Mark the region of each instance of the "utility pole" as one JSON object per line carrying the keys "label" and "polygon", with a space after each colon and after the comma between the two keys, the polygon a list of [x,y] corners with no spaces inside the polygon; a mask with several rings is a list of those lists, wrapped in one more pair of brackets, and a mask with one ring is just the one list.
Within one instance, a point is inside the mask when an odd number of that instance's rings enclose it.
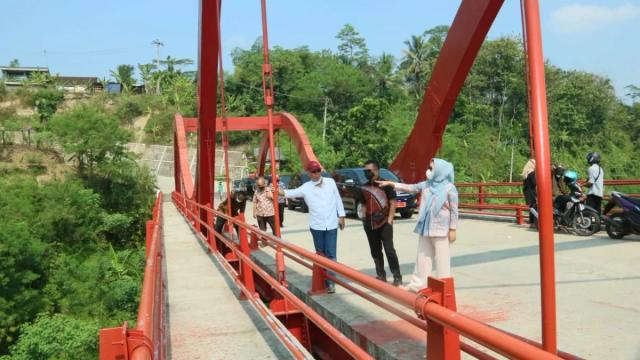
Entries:
{"label": "utility pole", "polygon": [[[151,44],[155,46],[156,46],[156,67],[159,72],[160,70],[160,47],[165,45],[158,39],[154,39]],[[158,77],[156,92],[158,95],[160,92],[160,77]]]}
{"label": "utility pole", "polygon": [[325,96],[324,101],[325,99],[324,106],[323,125],[323,133],[322,137],[324,145],[326,136],[327,116],[327,110],[329,98]]}

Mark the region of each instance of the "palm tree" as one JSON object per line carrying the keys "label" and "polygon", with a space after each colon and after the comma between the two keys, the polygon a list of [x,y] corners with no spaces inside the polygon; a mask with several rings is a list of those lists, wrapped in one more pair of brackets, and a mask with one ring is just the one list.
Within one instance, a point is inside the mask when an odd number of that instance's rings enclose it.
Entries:
{"label": "palm tree", "polygon": [[151,89],[149,85],[153,79],[153,76],[152,71],[156,68],[155,64],[148,63],[150,64],[138,64],[138,69],[141,75],[145,88],[145,94],[149,94]]}
{"label": "palm tree", "polygon": [[134,66],[122,64],[117,67],[116,71],[111,70],[110,73],[115,80],[122,85],[124,93],[129,91],[133,85],[135,80],[133,76],[134,72]]}
{"label": "palm tree", "polygon": [[416,96],[420,96],[421,93],[424,86],[426,76],[425,72],[428,59],[427,58],[430,51],[422,36],[412,35],[410,40],[406,40],[404,43],[408,48],[404,52],[404,56],[399,68],[404,72],[405,80],[413,90]]}
{"label": "palm tree", "polygon": [[382,97],[388,96],[388,93],[391,86],[393,86],[396,81],[396,77],[393,72],[395,65],[395,60],[393,56],[386,53],[382,53],[376,64],[375,74],[376,78],[376,82],[378,89],[378,94]]}
{"label": "palm tree", "polygon": [[177,59],[170,56],[166,56],[168,57],[164,60],[161,60],[160,63],[166,66],[169,73],[171,73],[175,72],[175,68],[179,66],[190,65],[194,63],[195,62],[191,59],[187,58]]}

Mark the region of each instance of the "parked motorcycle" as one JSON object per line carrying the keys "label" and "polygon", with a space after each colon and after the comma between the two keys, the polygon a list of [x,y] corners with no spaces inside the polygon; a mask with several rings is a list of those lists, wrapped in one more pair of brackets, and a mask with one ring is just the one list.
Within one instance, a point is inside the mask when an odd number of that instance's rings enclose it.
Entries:
{"label": "parked motorcycle", "polygon": [[[577,182],[578,178],[576,172],[572,170],[566,170],[563,176],[564,181],[569,191],[569,195],[559,195],[554,201],[554,212],[553,216],[554,222],[554,229],[561,230],[571,231],[580,236],[588,236],[592,235],[600,230],[601,218],[599,212],[593,208],[585,204],[586,197]],[[538,220],[538,213],[536,208],[530,208],[530,213],[534,215],[536,227]]]}
{"label": "parked motorcycle", "polygon": [[604,210],[604,214],[609,214],[614,208],[618,210],[609,215],[605,215],[604,218],[606,225],[606,231],[610,238],[615,239],[621,239],[625,236],[631,234],[640,234],[640,199],[636,199],[619,192],[613,191],[611,193],[611,197]]}
{"label": "parked motorcycle", "polygon": [[[566,210],[554,206],[554,230],[562,230],[571,231],[580,236],[590,236],[600,230],[601,217],[597,210],[585,204],[583,198],[571,197],[566,204]],[[530,212],[534,215],[537,226],[538,214],[537,209],[531,207]]]}

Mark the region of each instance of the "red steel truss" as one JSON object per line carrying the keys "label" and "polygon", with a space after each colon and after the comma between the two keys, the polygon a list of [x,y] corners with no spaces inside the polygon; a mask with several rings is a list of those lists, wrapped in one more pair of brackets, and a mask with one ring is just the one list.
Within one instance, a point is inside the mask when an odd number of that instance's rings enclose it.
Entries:
{"label": "red steel truss", "polygon": [[[454,279],[429,279],[429,287],[416,295],[388,285],[345,265],[332,261],[259,230],[245,222],[242,213],[237,219],[216,211],[211,207],[217,131],[265,130],[258,160],[258,173],[264,174],[267,150],[271,155],[271,172],[275,175],[274,131],[284,130],[293,140],[304,164],[316,158],[303,129],[293,116],[287,113],[273,114],[272,70],[268,55],[268,41],[265,0],[261,0],[262,12],[264,63],[262,67],[264,100],[268,116],[227,118],[224,109],[224,83],[222,74],[220,32],[220,0],[201,0],[198,85],[198,119],[186,119],[176,113],[174,144],[176,182],[172,200],[203,242],[235,280],[244,296],[267,321],[296,359],[303,357],[304,350],[313,350],[321,358],[370,358],[363,348],[346,337],[286,288],[284,256],[307,267],[312,271],[311,294],[324,293],[324,278],[329,277],[345,288],[425,331],[428,359],[459,359],[461,350],[482,360],[493,357],[460,340],[462,336],[509,358],[536,359],[576,358],[569,354],[556,351],[555,282],[549,148],[543,60],[538,0],[521,0],[529,92],[531,137],[537,165],[539,215],[542,312],[542,344],[493,328],[456,312]],[[423,99],[414,128],[391,167],[409,182],[418,181],[441,144],[447,122],[464,81],[486,35],[504,0],[463,0],[442,49]],[[157,210],[154,214],[155,223],[148,226],[148,258],[137,330],[131,332],[124,327],[104,330],[101,334],[101,359],[129,358],[164,359],[164,352],[159,348],[162,338],[162,300],[158,295],[163,281],[159,273],[160,227]],[[256,250],[258,241],[276,250],[276,276],[269,274],[252,260],[251,252]],[[195,181],[190,173],[187,152],[187,135],[190,131],[198,133],[198,160]],[[227,230],[233,232],[233,224],[239,226],[239,243],[213,230],[213,221],[217,217],[228,219]],[[217,115],[218,84],[222,97],[222,114]],[[348,283],[325,273],[330,270],[352,281]],[[417,317],[409,316],[397,307],[413,309]],[[365,293],[359,287],[373,291],[378,297]],[[223,148],[228,147],[223,134]],[[262,301],[270,301],[267,308]]]}

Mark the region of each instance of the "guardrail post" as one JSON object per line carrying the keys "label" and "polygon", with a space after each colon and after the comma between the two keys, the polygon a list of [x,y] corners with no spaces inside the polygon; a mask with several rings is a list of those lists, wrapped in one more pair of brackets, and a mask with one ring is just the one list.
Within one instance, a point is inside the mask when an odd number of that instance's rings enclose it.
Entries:
{"label": "guardrail post", "polygon": [[[325,281],[326,277],[326,270],[314,262],[312,272],[312,283],[311,288],[309,292],[310,295],[315,295],[322,294],[326,293],[326,285]],[[320,252],[315,253],[321,256],[324,256],[324,254]]]}
{"label": "guardrail post", "polygon": [[484,205],[485,203],[484,191],[484,187],[483,185],[479,185],[478,188],[478,200],[480,205]]}
{"label": "guardrail post", "polygon": [[[427,351],[426,358],[430,360],[460,360],[460,338],[458,333],[452,330],[448,329],[434,321],[427,318]],[[417,304],[424,303],[424,299],[428,302],[433,302],[453,311],[457,311],[453,278],[443,278],[439,279],[428,277],[428,288],[421,290],[418,294],[422,302],[416,301],[416,311],[418,315],[424,318],[424,314]]]}
{"label": "guardrail post", "polygon": [[516,211],[516,220],[518,225],[524,225],[523,212],[521,208],[517,208]]}
{"label": "guardrail post", "polygon": [[250,242],[249,246],[250,250],[259,250],[258,237],[254,232],[251,232],[250,235]]}
{"label": "guardrail post", "polygon": [[281,248],[278,247],[276,251],[276,264],[277,278],[280,283],[285,286],[286,286],[286,271],[284,261],[284,255]]}
{"label": "guardrail post", "polygon": [[[214,217],[212,212],[211,211],[207,211],[207,226],[208,224],[207,234],[208,250],[212,252],[217,252],[217,247],[214,226]],[[211,204],[209,202],[206,206],[207,208],[211,208]]]}
{"label": "guardrail post", "polygon": [[195,211],[194,220],[194,226],[197,232],[198,233],[202,233],[201,226],[201,221],[203,220],[201,217],[201,209],[196,205],[194,205],[194,213]]}
{"label": "guardrail post", "polygon": [[[246,288],[250,293],[255,294],[255,287],[253,275],[253,271],[248,263],[242,261],[241,266],[241,280]],[[239,233],[240,249],[245,256],[250,257],[250,251],[247,229],[244,227],[239,227]],[[245,218],[243,213],[241,213],[235,218],[242,222],[245,222]],[[240,294],[240,299],[242,300],[247,299],[242,291]]]}

